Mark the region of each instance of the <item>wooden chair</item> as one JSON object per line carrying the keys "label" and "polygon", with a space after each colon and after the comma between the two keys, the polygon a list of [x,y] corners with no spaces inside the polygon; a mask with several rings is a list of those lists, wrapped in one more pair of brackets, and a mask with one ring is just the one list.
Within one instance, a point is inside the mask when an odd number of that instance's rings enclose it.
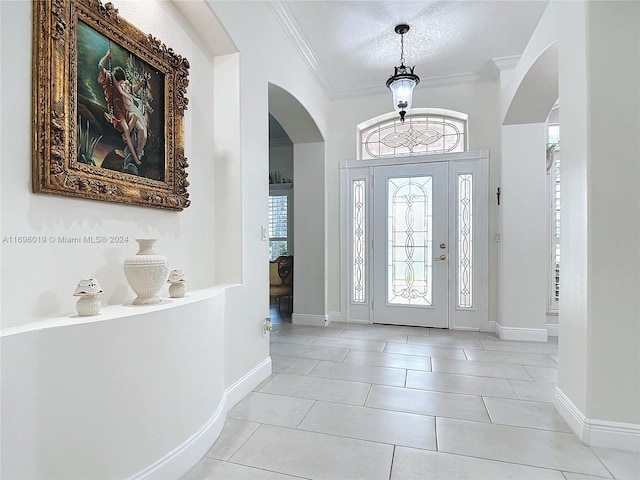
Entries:
{"label": "wooden chair", "polygon": [[293,256],[278,256],[275,260],[271,261],[269,266],[270,288],[270,299],[277,299],[279,313],[282,313],[281,308],[281,300],[284,296],[290,300],[290,310],[293,311]]}

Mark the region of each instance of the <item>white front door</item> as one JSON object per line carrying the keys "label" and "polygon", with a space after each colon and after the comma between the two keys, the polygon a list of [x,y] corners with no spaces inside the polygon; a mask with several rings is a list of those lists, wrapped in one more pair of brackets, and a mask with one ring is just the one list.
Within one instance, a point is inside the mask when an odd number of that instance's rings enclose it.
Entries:
{"label": "white front door", "polygon": [[448,164],[444,162],[374,167],[374,235],[373,248],[374,290],[373,322],[378,323],[448,328],[449,275],[448,260]]}
{"label": "white front door", "polygon": [[466,152],[462,153],[341,162],[341,205],[341,258],[345,261],[341,279],[343,287],[342,305],[345,320],[351,322],[397,324],[473,330],[493,330],[488,318],[489,265],[488,260],[488,152]]}

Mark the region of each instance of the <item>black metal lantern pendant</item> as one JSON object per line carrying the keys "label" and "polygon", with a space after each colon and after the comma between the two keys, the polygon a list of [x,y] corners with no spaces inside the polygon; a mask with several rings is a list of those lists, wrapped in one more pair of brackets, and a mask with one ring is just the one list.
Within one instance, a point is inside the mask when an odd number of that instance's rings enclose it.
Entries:
{"label": "black metal lantern pendant", "polygon": [[393,95],[393,102],[395,110],[399,112],[402,122],[404,122],[406,111],[411,107],[413,90],[420,81],[420,78],[414,74],[414,67],[408,67],[404,65],[404,34],[408,32],[410,27],[406,24],[400,24],[395,27],[395,32],[401,36],[401,48],[400,65],[394,68],[394,74],[387,80],[386,85],[391,91]]}

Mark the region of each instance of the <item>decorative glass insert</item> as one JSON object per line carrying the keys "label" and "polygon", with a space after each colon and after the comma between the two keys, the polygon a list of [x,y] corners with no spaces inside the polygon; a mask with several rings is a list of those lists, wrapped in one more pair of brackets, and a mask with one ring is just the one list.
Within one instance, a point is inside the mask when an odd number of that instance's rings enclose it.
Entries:
{"label": "decorative glass insert", "polygon": [[457,304],[458,308],[473,308],[473,224],[473,174],[458,174],[458,213],[457,217],[458,255]]}
{"label": "decorative glass insert", "polygon": [[287,254],[288,246],[288,197],[285,193],[284,195],[269,195],[269,215],[268,219],[269,223],[269,254],[270,260],[275,260],[278,256]]}
{"label": "decorative glass insert", "polygon": [[362,152],[361,159],[418,155],[466,151],[466,121],[446,116],[427,115],[429,116],[407,116],[403,124],[399,118],[379,123],[361,131]]}
{"label": "decorative glass insert", "polygon": [[366,285],[365,276],[365,251],[366,247],[365,202],[365,179],[352,180],[352,225],[353,229],[352,236],[352,257],[353,261],[352,270],[352,303],[365,303],[365,289]]}
{"label": "decorative glass insert", "polygon": [[547,158],[547,173],[549,176],[549,186],[550,228],[551,236],[550,240],[551,250],[549,310],[553,311],[557,311],[559,307],[560,285],[560,226],[561,204],[560,148],[560,128],[559,124],[549,124],[548,129]]}
{"label": "decorative glass insert", "polygon": [[432,196],[433,176],[423,176],[419,177],[409,177],[387,178],[387,303],[397,305],[417,305],[428,306],[432,305]]}
{"label": "decorative glass insert", "polygon": [[556,144],[556,154],[554,158],[553,179],[553,192],[552,205],[553,227],[552,239],[553,253],[553,300],[559,302],[560,286],[559,284],[560,280],[560,216],[561,208],[560,201],[561,197],[560,174],[560,163],[559,148]]}

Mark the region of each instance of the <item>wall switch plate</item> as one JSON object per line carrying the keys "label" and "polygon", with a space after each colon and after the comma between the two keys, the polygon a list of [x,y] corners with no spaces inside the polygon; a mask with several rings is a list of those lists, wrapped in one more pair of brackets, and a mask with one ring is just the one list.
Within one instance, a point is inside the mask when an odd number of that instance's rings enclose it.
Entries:
{"label": "wall switch plate", "polygon": [[262,241],[266,241],[268,240],[267,231],[267,227],[263,225],[262,227],[261,225],[261,235]]}

